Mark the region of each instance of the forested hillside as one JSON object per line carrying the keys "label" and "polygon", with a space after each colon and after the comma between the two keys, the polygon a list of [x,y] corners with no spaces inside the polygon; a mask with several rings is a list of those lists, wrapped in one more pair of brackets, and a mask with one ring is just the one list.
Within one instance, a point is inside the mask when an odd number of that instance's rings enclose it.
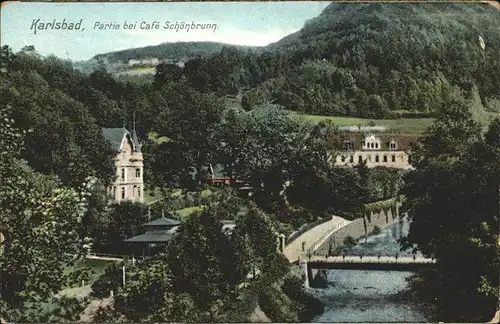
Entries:
{"label": "forested hillside", "polygon": [[[87,74],[75,70],[72,63],[53,56],[43,57],[30,45],[15,53],[6,45],[0,49],[0,229],[5,238],[0,255],[0,298],[0,317],[11,322],[37,322],[78,321],[78,308],[89,301],[61,298],[62,308],[48,309],[47,302],[58,298],[67,281],[78,285],[89,278],[82,273],[63,274],[69,257],[89,255],[90,250],[123,253],[123,240],[142,232],[142,225],[151,217],[142,203],[107,204],[104,186],[115,178],[114,160],[116,156],[102,136],[102,127],[136,127],[144,156],[145,203],[155,192],[154,217],[165,211],[185,224],[158,259],[127,263],[126,286],[122,282],[124,267],[111,267],[91,288],[103,298],[115,291],[113,307],[97,311],[101,321],[246,322],[258,305],[273,322],[310,322],[324,307],[302,289],[302,281],[293,277],[288,261],[276,251],[276,233],[291,234],[305,224],[341,216],[351,220],[363,215],[366,204],[404,194],[413,225],[403,247],[415,248],[436,259],[439,273],[428,272],[411,283],[442,311],[440,321],[481,322],[498,303],[498,204],[498,163],[500,118],[491,123],[484,137],[476,120],[488,110],[500,112],[499,10],[484,4],[448,3],[333,3],[318,17],[307,22],[303,29],[260,52],[214,44],[214,53],[188,61],[184,67],[164,63],[157,66],[154,76],[124,79],[100,69]],[[337,129],[327,122],[311,123],[279,106],[302,113],[377,118],[434,116],[436,122],[424,133],[412,154],[416,171],[406,171],[389,168],[331,167],[331,159],[342,142]],[[208,164],[220,165],[234,188],[217,188],[206,183]],[[223,220],[235,220],[236,230],[230,235],[222,232]],[[242,188],[253,190],[251,195],[240,197]],[[230,108],[225,104],[229,96],[235,104]]]}
{"label": "forested hillside", "polygon": [[300,31],[268,46],[264,52],[259,54],[228,49],[212,56],[189,61],[183,73],[198,90],[233,94],[242,89],[246,91],[241,102],[246,109],[263,102],[273,101],[289,109],[310,114],[355,116],[377,118],[394,116],[394,111],[412,111],[431,115],[442,101],[445,95],[455,86],[466,92],[477,87],[484,107],[489,110],[499,110],[500,64],[496,54],[500,51],[500,17],[498,9],[486,3],[332,3],[318,17],[308,21]]}
{"label": "forested hillside", "polygon": [[109,62],[121,61],[126,62],[131,59],[141,59],[153,57],[160,59],[169,58],[169,59],[178,60],[184,58],[192,58],[201,56],[205,56],[220,52],[225,47],[234,48],[244,50],[251,49],[249,50],[257,49],[256,47],[232,45],[214,42],[177,42],[175,43],[164,43],[157,45],[143,47],[111,52],[103,54],[99,54],[94,57],[96,59],[103,57],[107,58]]}
{"label": "forested hillside", "polygon": [[[395,112],[401,114],[432,115],[452,93],[459,89],[470,99],[470,107],[479,115],[486,109],[500,111],[500,65],[497,55],[500,50],[499,11],[491,5],[463,3],[331,3],[319,17],[307,22],[302,30],[269,47],[261,54],[223,46],[219,53],[189,61],[184,68],[160,63],[150,83],[124,82],[99,69],[88,76],[74,70],[70,62],[65,62],[54,57],[42,58],[30,47],[14,55],[7,46],[2,49],[2,68],[6,77],[2,85],[2,101],[15,107],[16,121],[22,129],[32,128],[32,133],[27,137],[28,160],[38,172],[56,173],[67,182],[80,183],[89,171],[95,171],[102,178],[111,172],[111,155],[103,146],[99,127],[120,127],[125,122],[131,123],[133,112],[137,117],[138,132],[143,136],[152,131],[164,136],[175,137],[180,124],[171,122],[197,107],[197,114],[192,113],[190,118],[199,118],[200,134],[217,120],[223,109],[222,97],[243,92],[242,107],[248,110],[264,102],[273,101],[295,111],[312,114],[353,116],[374,118],[395,117]],[[186,51],[206,44],[206,51],[220,49],[221,44],[209,43],[186,44]],[[480,36],[484,42],[481,47]]]}
{"label": "forested hillside", "polygon": [[484,3],[438,3],[332,3],[317,17],[307,21],[301,30],[263,48],[254,48],[207,42],[170,43],[102,54],[94,58],[106,58],[108,62],[151,57],[179,59],[185,57],[190,59],[183,70],[169,63],[160,64],[160,69],[167,80],[184,77],[197,90],[216,93],[220,96],[242,94],[241,104],[246,109],[267,102],[273,102],[295,111],[308,114],[334,116],[352,116],[370,118],[425,117],[433,115],[445,96],[457,88],[470,97],[480,97],[480,111],[500,112],[500,64],[496,54],[500,52],[499,9]]}
{"label": "forested hillside", "polygon": [[[135,114],[137,131],[144,145],[145,163],[145,176],[150,187],[199,189],[203,185],[204,167],[209,163],[220,163],[227,166],[225,172],[235,179],[259,189],[261,182],[267,184],[254,194],[260,208],[269,211],[274,210],[276,201],[281,200],[282,182],[290,178],[296,179],[290,189],[292,201],[297,202],[305,197],[319,197],[318,188],[329,188],[328,192],[337,192],[327,176],[328,172],[351,172],[343,170],[329,171],[326,152],[328,143],[334,129],[326,125],[315,125],[275,107],[261,106],[247,112],[226,107],[223,100],[215,94],[197,90],[183,76],[169,77],[159,69],[153,84],[118,81],[102,69],[89,75],[74,70],[70,64],[55,57],[43,58],[30,47],[14,54],[6,45],[2,50],[2,76],[4,80],[0,88],[2,108],[11,107],[15,126],[28,132],[22,156],[35,171],[58,176],[64,184],[76,187],[89,175],[94,175],[106,182],[112,179],[114,153],[110,150],[101,133],[101,127],[131,127]],[[335,194],[326,204],[313,206],[321,212],[334,207],[339,212],[349,210],[340,206],[358,206],[351,201],[366,196],[370,201],[385,197],[361,195],[362,187],[356,181],[348,192]],[[163,137],[161,142],[147,136],[153,133]],[[293,196],[293,191],[301,189],[302,195]],[[305,183],[316,184],[306,190]],[[287,220],[291,215],[280,215]],[[313,168],[319,173],[310,173]],[[300,222],[301,218],[292,221]]]}
{"label": "forested hillside", "polygon": [[[477,3],[356,3],[333,3],[326,8],[320,16],[307,22],[301,31],[271,46],[276,51],[304,59],[296,64],[281,88],[274,91],[278,101],[296,110],[320,114],[341,114],[365,116],[381,115],[390,110],[413,110],[428,113],[434,112],[441,98],[440,92],[444,84],[456,85],[467,91],[477,86],[485,104],[493,105],[492,100],[500,98],[499,84],[500,64],[496,54],[500,49],[500,16],[498,10],[489,5]],[[480,36],[485,44],[484,50],[481,45]]]}

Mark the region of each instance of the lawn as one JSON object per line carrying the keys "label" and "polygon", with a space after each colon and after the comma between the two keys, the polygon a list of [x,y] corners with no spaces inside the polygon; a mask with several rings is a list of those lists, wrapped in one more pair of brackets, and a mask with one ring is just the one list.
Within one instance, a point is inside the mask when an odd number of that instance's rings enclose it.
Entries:
{"label": "lawn", "polygon": [[[63,271],[64,275],[68,275],[72,272],[82,269],[86,267],[90,268],[93,272],[85,283],[86,285],[94,283],[101,275],[103,275],[107,267],[111,265],[111,264],[116,261],[100,260],[87,259],[85,260],[79,261],[74,265],[65,267]],[[63,288],[70,288],[75,287],[81,285],[81,281],[80,283],[75,283]]]}
{"label": "lawn", "polygon": [[158,136],[160,135],[156,132],[149,132],[148,134],[148,138],[152,141],[157,144],[167,143],[171,141],[171,139],[165,136]]}
{"label": "lawn", "polygon": [[117,72],[116,75],[136,75],[151,74],[155,74],[156,72],[156,68],[154,67],[146,67],[144,68],[138,68],[120,72]]}
{"label": "lawn", "polygon": [[239,99],[234,98],[230,97],[226,97],[225,99],[225,103],[228,108],[232,108],[241,109],[241,103]]}
{"label": "lawn", "polygon": [[475,120],[481,124],[484,132],[487,131],[488,127],[491,122],[491,121],[495,119],[495,117],[500,116],[500,114],[498,113],[487,111],[481,106],[477,105],[473,105],[471,110]]}
{"label": "lawn", "polygon": [[[63,286],[57,295],[50,298],[46,301],[42,302],[42,311],[48,313],[53,311],[62,306],[57,296],[74,297],[88,295],[90,287],[81,287],[81,282],[80,282],[69,285]],[[90,275],[89,280],[85,282],[85,285],[92,285],[100,276],[104,274],[106,268],[114,261],[98,260],[91,260],[87,259],[78,262],[72,266],[68,266],[63,269],[63,274],[67,275],[74,271],[87,267],[91,268],[95,272]],[[30,307],[31,303],[26,303],[26,307]]]}
{"label": "lawn", "polygon": [[189,207],[181,209],[180,209],[175,212],[178,217],[182,220],[184,220],[189,217],[192,213],[201,211],[206,206],[192,206],[194,207]]}
{"label": "lawn", "polygon": [[[158,187],[157,187],[153,190],[145,190],[144,199],[147,205],[153,203],[158,200],[163,199],[164,195],[163,191]],[[183,189],[173,189],[171,192],[170,196],[172,197],[179,196],[185,197],[186,193]],[[201,197],[207,197],[211,195],[212,193],[213,192],[209,189],[204,189],[200,194]]]}
{"label": "lawn", "polygon": [[150,204],[162,198],[162,192],[160,188],[157,187],[153,189],[155,190],[145,190],[144,195],[144,200],[146,204]]}
{"label": "lawn", "polygon": [[342,117],[322,116],[301,114],[301,116],[310,121],[317,123],[324,120],[329,120],[339,126],[354,126],[358,125],[365,126],[383,126],[387,127],[392,131],[402,133],[421,133],[434,122],[434,118],[416,118],[386,119],[370,119],[351,117]]}
{"label": "lawn", "polygon": [[[371,125],[376,126],[386,126],[392,131],[400,133],[414,133],[416,134],[421,133],[429,126],[433,123],[434,118],[412,118],[390,119],[371,119],[352,117],[343,117],[323,116],[317,115],[297,114],[312,122],[317,123],[324,120],[331,120],[335,125],[342,126],[367,126]],[[230,98],[226,98],[225,102],[227,107],[232,107],[241,108],[240,102],[236,99]],[[401,110],[398,112],[408,112],[405,110]],[[295,112],[291,111],[294,115]]]}
{"label": "lawn", "polygon": [[[328,120],[339,126],[384,126],[388,128],[390,132],[403,133],[418,134],[422,133],[434,122],[434,118],[411,118],[389,119],[374,119],[351,117],[345,117],[329,116],[315,115],[301,114],[291,111],[294,114],[301,116],[310,121],[316,123],[321,121]],[[486,129],[490,122],[500,114],[486,111],[480,105],[472,105],[472,112],[476,121],[482,124],[484,130]],[[232,107],[241,108],[241,103],[236,98],[226,98],[225,103],[227,107]],[[396,110],[393,112],[410,112],[407,110]]]}

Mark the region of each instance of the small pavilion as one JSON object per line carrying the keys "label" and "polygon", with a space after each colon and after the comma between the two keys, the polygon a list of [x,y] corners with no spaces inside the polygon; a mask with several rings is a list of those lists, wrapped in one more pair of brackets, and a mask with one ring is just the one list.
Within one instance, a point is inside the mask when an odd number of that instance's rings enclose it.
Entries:
{"label": "small pavilion", "polygon": [[162,217],[144,224],[143,225],[145,229],[144,233],[130,238],[125,240],[126,243],[137,245],[142,245],[142,254],[150,254],[156,250],[160,249],[168,244],[174,236],[176,231],[181,224],[181,222],[177,220],[164,217],[164,213],[162,213]]}

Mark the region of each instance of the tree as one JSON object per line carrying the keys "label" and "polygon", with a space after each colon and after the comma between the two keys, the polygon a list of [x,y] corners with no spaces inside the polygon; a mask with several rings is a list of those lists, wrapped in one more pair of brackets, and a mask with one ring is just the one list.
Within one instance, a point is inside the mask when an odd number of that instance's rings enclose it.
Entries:
{"label": "tree", "polygon": [[178,82],[181,78],[183,74],[181,69],[178,65],[174,64],[168,64],[162,63],[156,66],[156,73],[154,79],[153,85],[156,89],[160,89],[164,85],[173,82]]}
{"label": "tree", "polygon": [[327,157],[324,141],[329,134],[329,130],[316,125],[316,127],[290,115],[279,108],[271,106],[263,106],[256,108],[249,112],[235,111],[228,111],[216,128],[215,134],[216,152],[217,161],[224,166],[224,171],[236,182],[240,181],[253,187],[259,206],[268,210],[274,210],[282,199],[280,194],[286,181],[293,181],[303,171],[315,172],[320,169],[326,169]]}
{"label": "tree", "polygon": [[10,70],[10,65],[14,59],[14,54],[12,50],[8,45],[3,45],[0,54],[0,73],[3,74],[7,74]]}
{"label": "tree", "polygon": [[146,322],[155,321],[164,321],[171,318],[171,314],[176,306],[172,289],[173,277],[165,260],[161,258],[155,259],[148,259],[136,266],[128,265],[128,279],[122,293],[117,296],[115,303],[115,308],[123,309],[125,315],[129,320]]}
{"label": "tree", "polygon": [[70,185],[76,188],[83,182],[88,175],[93,175],[101,179],[106,183],[110,182],[114,174],[113,167],[113,161],[116,156],[109,144],[104,140],[101,129],[93,118],[88,107],[72,98],[69,94],[78,92],[75,88],[80,88],[80,78],[72,69],[68,69],[67,64],[51,57],[43,59],[31,54],[22,52],[17,54],[11,65],[11,71],[2,83],[1,89],[2,105],[11,105],[17,108],[12,114],[17,128],[33,131],[26,134],[25,145],[21,155],[35,171],[44,173],[57,175],[65,185]]}
{"label": "tree", "polygon": [[151,167],[159,176],[162,181],[161,186],[170,184],[177,185],[181,184],[185,187],[191,188],[201,186],[204,175],[203,168],[212,162],[213,150],[212,144],[213,127],[220,118],[222,111],[222,102],[212,95],[203,94],[181,84],[164,88],[163,96],[167,102],[169,109],[165,113],[164,122],[157,131],[163,136],[169,137],[169,141],[161,144],[154,148],[155,162]]}
{"label": "tree", "polygon": [[232,239],[223,232],[221,220],[214,214],[208,211],[193,215],[184,223],[169,246],[167,260],[174,277],[173,288],[176,294],[188,294],[192,299],[195,306],[206,321],[216,319],[224,309],[223,305],[227,305],[235,297],[237,286],[243,279],[246,274],[234,270],[241,266],[234,263],[239,259],[233,257],[236,248]]}
{"label": "tree", "polygon": [[92,199],[95,203],[87,221],[87,227],[89,235],[94,239],[94,247],[97,251],[111,253],[115,253],[122,254],[125,246],[124,240],[141,233],[143,224],[149,221],[148,208],[145,204],[134,202],[126,201],[109,205],[103,206],[101,201],[95,201],[100,197],[105,197],[104,192],[100,191],[94,193]]}
{"label": "tree", "polygon": [[454,100],[444,105],[434,125],[430,127],[414,151],[415,170],[407,174],[402,192],[407,199],[404,206],[412,221],[408,235],[403,241],[403,248],[419,249],[425,256],[437,258],[436,271],[424,274],[427,284],[436,288],[430,293],[436,297],[441,319],[455,321],[486,320],[494,311],[498,297],[498,270],[500,254],[498,243],[499,213],[498,209],[500,170],[498,150],[498,119],[491,124],[490,129],[483,140],[478,124],[474,122],[468,108],[459,101]]}
{"label": "tree", "polygon": [[[10,110],[2,105],[0,113],[0,229],[6,240],[2,243],[0,255],[1,297],[0,301],[1,317],[12,321],[43,320],[46,314],[41,307],[41,303],[60,290],[65,279],[63,275],[63,266],[81,257],[89,248],[89,241],[81,235],[81,222],[87,208],[88,194],[93,185],[93,180],[84,184],[80,192],[62,187],[58,181],[52,177],[34,172],[20,157],[23,133],[14,128]],[[76,256],[68,259],[67,254]]]}

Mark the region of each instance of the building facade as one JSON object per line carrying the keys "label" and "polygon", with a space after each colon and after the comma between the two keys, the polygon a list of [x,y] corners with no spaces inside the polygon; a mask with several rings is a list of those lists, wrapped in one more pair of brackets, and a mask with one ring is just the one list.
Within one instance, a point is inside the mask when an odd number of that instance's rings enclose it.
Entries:
{"label": "building facade", "polygon": [[144,202],[143,160],[143,156],[137,134],[134,127],[132,134],[125,128],[103,128],[103,135],[117,153],[115,161],[116,179],[108,191],[111,200],[116,202],[127,201]]}
{"label": "building facade", "polygon": [[342,138],[341,143],[342,148],[341,153],[330,159],[334,166],[355,166],[364,163],[369,167],[387,167],[405,169],[411,169],[411,158],[409,144],[407,140],[401,141],[397,136],[387,135],[381,135],[377,136],[372,134],[362,134],[358,136],[347,136]]}

